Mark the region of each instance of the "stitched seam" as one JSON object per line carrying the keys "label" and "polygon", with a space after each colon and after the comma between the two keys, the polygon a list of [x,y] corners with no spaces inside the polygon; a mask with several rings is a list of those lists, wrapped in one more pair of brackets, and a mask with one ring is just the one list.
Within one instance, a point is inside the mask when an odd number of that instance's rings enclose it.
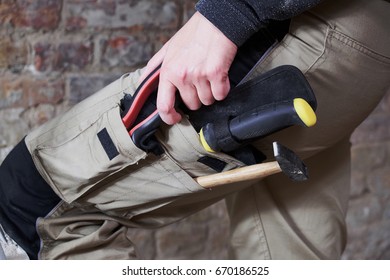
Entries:
{"label": "stitched seam", "polygon": [[[114,125],[110,115],[110,111],[116,107],[115,105],[115,107],[110,109],[111,110],[106,111],[107,115],[107,120],[113,133],[112,137],[115,138],[117,144],[120,148],[120,150],[124,152],[123,153],[127,155],[128,159],[131,159],[129,164],[133,164],[137,162],[141,159],[146,157],[146,153],[142,151],[143,152],[139,152],[137,147],[136,147],[133,142],[133,146],[129,147],[123,145],[122,140],[117,135],[118,132],[114,131],[114,129],[115,125]],[[124,125],[122,129],[125,129]],[[119,113],[118,116],[119,118]]]}
{"label": "stitched seam", "polygon": [[[169,170],[165,167],[164,166],[161,162],[164,158],[164,157],[168,158],[168,156],[167,155],[163,155],[162,157],[150,165],[158,165],[166,172],[163,172],[164,175],[157,178],[156,179],[147,181],[144,185],[146,185],[152,183],[158,183],[162,180],[169,177],[173,176],[176,181],[182,185],[186,185],[178,179],[174,173],[176,173]],[[131,188],[126,190],[126,194],[134,193],[136,191],[135,190]],[[114,197],[114,201],[120,198],[123,198],[123,193],[119,192],[118,195],[119,196]],[[172,188],[181,190],[181,188],[177,188],[171,185]],[[103,203],[96,203],[98,205]],[[192,190],[189,191],[193,192]]]}
{"label": "stitched seam", "polygon": [[[272,259],[271,252],[267,241],[267,237],[265,232],[264,230],[264,226],[261,217],[261,212],[258,206],[259,204],[259,202],[257,198],[255,187],[252,187],[251,189],[253,193],[253,197],[255,202],[256,212],[257,210],[257,215],[253,213],[253,217],[256,223],[255,222],[256,227],[255,227],[260,237],[261,236],[263,237],[259,240],[262,245],[264,245],[262,247],[266,247],[267,254],[268,255],[263,257],[266,259]],[[262,252],[264,252],[264,248],[263,248]]]}
{"label": "stitched seam", "polygon": [[[184,186],[186,190],[190,191],[192,193],[195,191],[193,190],[188,187],[187,188],[188,179],[189,179],[194,182],[196,181],[194,180],[181,168],[170,156],[166,155],[170,161],[178,167],[179,167],[179,171],[173,171],[169,170],[166,168],[164,166],[159,160],[158,164],[167,172],[168,172],[168,175],[164,177],[169,177],[169,175],[173,176],[180,185]],[[181,173],[183,172],[188,176],[187,180],[182,181],[181,178],[175,173]],[[182,188],[178,188],[171,185],[173,188],[177,189],[182,190]],[[162,180],[160,179],[165,178],[163,177],[159,179]]]}
{"label": "stitched seam", "polygon": [[318,62],[323,56],[325,54],[326,50],[326,43],[328,39],[329,33],[330,35],[330,29],[328,25],[326,32],[326,35],[324,36],[323,47],[321,54],[316,58],[313,62],[303,73],[303,74],[307,74]]}
{"label": "stitched seam", "polygon": [[[343,34],[337,31],[333,30],[331,31],[329,35],[330,38],[334,38],[335,39],[341,43],[360,52],[361,53],[379,62],[387,65],[389,64],[390,60],[390,58],[389,58],[374,51],[370,49],[366,46]],[[383,61],[384,60],[388,60],[389,62]]]}

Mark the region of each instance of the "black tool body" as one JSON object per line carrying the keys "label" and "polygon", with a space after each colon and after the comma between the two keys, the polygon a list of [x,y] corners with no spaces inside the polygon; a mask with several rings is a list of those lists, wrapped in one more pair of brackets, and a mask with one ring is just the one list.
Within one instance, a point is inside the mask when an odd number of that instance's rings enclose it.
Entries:
{"label": "black tool body", "polygon": [[[154,136],[153,136],[160,125],[162,121],[157,112],[156,107],[156,101],[159,73],[161,65],[159,65],[140,85],[133,95],[127,94],[121,103],[121,107],[122,111],[121,115],[123,122],[128,130],[130,135],[136,146],[148,152],[152,152],[158,154],[162,152]],[[262,56],[277,42],[276,38],[268,29],[264,28],[255,33],[245,44],[238,49],[238,52],[231,66],[229,73],[229,79],[231,88],[235,88],[250,71],[256,63],[260,62]],[[195,111],[188,110],[183,104],[177,105],[181,102],[176,102],[176,107],[181,110],[187,115],[192,115]],[[196,117],[192,120],[196,121]]]}
{"label": "black tool body", "polygon": [[[202,136],[211,150],[229,152],[237,149],[242,146],[255,140],[266,136],[290,126],[295,125],[307,126],[298,114],[293,100],[276,102],[255,108],[236,117],[226,120],[210,122],[202,128]],[[307,107],[311,112],[311,107],[307,103]],[[311,117],[315,117],[314,112],[313,112]]]}

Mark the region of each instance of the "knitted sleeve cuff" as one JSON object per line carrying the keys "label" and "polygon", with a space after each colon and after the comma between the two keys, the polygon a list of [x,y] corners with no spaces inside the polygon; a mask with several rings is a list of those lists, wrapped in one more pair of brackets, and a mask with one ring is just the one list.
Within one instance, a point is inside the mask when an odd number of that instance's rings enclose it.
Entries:
{"label": "knitted sleeve cuff", "polygon": [[251,35],[255,33],[261,28],[268,24],[269,20],[283,20],[291,18],[316,5],[323,0],[242,0],[200,0],[196,5],[196,9],[228,37],[233,42],[240,47]]}
{"label": "knitted sleeve cuff", "polygon": [[259,25],[255,18],[252,18],[250,13],[245,13],[235,6],[231,5],[231,1],[221,0],[200,0],[196,5],[196,10],[202,14],[205,17],[213,24],[228,38],[235,44],[238,46],[240,46],[253,34],[259,29]]}

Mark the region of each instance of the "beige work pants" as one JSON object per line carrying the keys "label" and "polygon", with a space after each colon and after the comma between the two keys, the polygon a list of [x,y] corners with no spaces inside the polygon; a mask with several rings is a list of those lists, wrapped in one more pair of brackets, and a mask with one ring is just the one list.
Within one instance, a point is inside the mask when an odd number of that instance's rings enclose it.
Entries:
{"label": "beige work pants", "polygon": [[304,183],[293,183],[281,175],[272,176],[228,198],[227,203],[231,219],[231,257],[243,259],[339,259],[346,244],[346,233],[345,218],[348,202],[350,182],[350,153],[349,136],[356,127],[373,109],[390,86],[390,32],[390,2],[376,0],[348,0],[336,1],[328,0],[312,10],[293,19],[289,33],[281,43],[258,68],[259,73],[283,64],[292,64],[301,69],[315,92],[318,102],[318,122],[315,127],[308,129],[295,128],[286,130],[257,144],[260,149],[266,150],[270,141],[277,139],[305,158],[310,172],[310,179]]}
{"label": "beige work pants", "polygon": [[[26,137],[26,144],[41,175],[63,201],[46,216],[38,219],[37,228],[42,244],[39,255],[40,259],[137,259],[137,252],[128,235],[132,228],[154,228],[177,221],[227,196],[232,223],[232,258],[339,258],[345,243],[345,230],[344,219],[347,203],[349,184],[349,147],[346,140],[353,130],[369,113],[388,89],[390,72],[388,24],[389,2],[376,0],[358,1],[327,1],[323,5],[294,19],[288,36],[257,69],[259,74],[280,64],[294,64],[303,71],[313,88],[318,100],[318,126],[308,129],[292,128],[258,143],[259,148],[268,153],[270,140],[277,139],[307,159],[312,179],[303,184],[293,184],[281,176],[274,176],[262,182],[226,185],[213,190],[206,190],[194,181],[193,177],[215,173],[214,170],[200,163],[198,159],[206,155],[226,162],[225,171],[243,164],[226,154],[206,152],[199,142],[197,133],[186,119],[171,127],[163,126],[156,135],[166,149],[164,155],[157,157],[146,153],[135,147],[122,124],[119,114],[119,103],[124,94],[135,92],[139,71],[124,76],[71,109],[35,130]],[[104,130],[115,156],[110,158],[97,135]]]}

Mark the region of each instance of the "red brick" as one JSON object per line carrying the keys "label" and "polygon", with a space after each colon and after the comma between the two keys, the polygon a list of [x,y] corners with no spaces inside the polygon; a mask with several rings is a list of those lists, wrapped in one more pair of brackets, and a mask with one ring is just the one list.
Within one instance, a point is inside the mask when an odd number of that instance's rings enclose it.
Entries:
{"label": "red brick", "polygon": [[61,0],[15,0],[15,6],[14,15],[11,22],[17,27],[21,27],[32,28],[36,30],[40,29],[47,30],[52,30],[57,28],[59,24],[61,18],[62,2]]}
{"label": "red brick", "polygon": [[0,24],[3,25],[9,23],[12,19],[14,15],[16,9],[15,2],[14,0],[7,0],[5,1],[1,1],[0,4]]}
{"label": "red brick", "polygon": [[107,73],[105,74],[102,73],[98,75],[84,75],[70,76],[68,79],[68,85],[69,83],[67,99],[70,105],[75,104],[81,101],[91,95],[100,90],[110,83],[119,78],[122,75],[120,74]]}
{"label": "red brick", "polygon": [[192,16],[195,11],[195,4],[199,1],[197,0],[186,0],[184,6],[184,14],[183,21],[186,22],[187,22],[190,17]]}
{"label": "red brick", "polygon": [[12,75],[4,78],[0,81],[0,108],[21,107],[25,108],[37,105],[42,103],[55,104],[63,99],[65,91],[64,81],[61,79],[56,80],[36,79],[32,77],[23,78]]}
{"label": "red brick", "polygon": [[64,17],[67,31],[76,31],[77,27],[84,28],[91,28],[96,30],[109,29],[133,29],[149,27],[165,29],[177,27],[179,17],[176,3],[173,1],[153,1],[149,0],[141,1],[104,0],[100,1],[68,1],[64,11]]}
{"label": "red brick", "polygon": [[34,58],[34,65],[36,70],[41,72],[54,71],[84,70],[92,61],[93,55],[93,44],[88,42],[87,43],[77,42],[67,42],[61,43],[57,46],[47,42],[40,42],[33,46],[35,55]]}
{"label": "red brick", "polygon": [[56,113],[56,105],[48,104],[41,104],[35,107],[32,107],[24,112],[23,115],[24,120],[28,123],[29,127],[33,128],[43,124],[45,123],[54,117],[55,117]]}
{"label": "red brick", "polygon": [[85,68],[92,62],[93,54],[93,43],[61,43],[56,51],[53,66],[54,70],[67,70],[76,69],[81,70]]}
{"label": "red brick", "polygon": [[117,66],[132,67],[138,65],[144,64],[151,58],[152,54],[153,47],[151,43],[146,41],[142,39],[138,39],[132,36],[118,35],[119,36],[114,36],[108,39],[105,39],[100,42],[102,46],[102,54],[101,65],[111,67]]}
{"label": "red brick", "polygon": [[96,3],[100,0],[69,0],[66,2],[71,3]]}
{"label": "red brick", "polygon": [[0,68],[5,70],[9,70],[16,73],[21,71],[27,63],[28,57],[28,47],[27,43],[23,41],[17,42],[13,42],[8,37],[4,39],[0,39]]}
{"label": "red brick", "polygon": [[87,20],[81,16],[71,16],[73,17],[68,17],[66,20],[66,29],[69,31],[76,31],[87,26]]}
{"label": "red brick", "polygon": [[51,69],[51,57],[53,57],[53,52],[51,44],[45,43],[37,43],[34,47],[34,55],[35,53],[34,60],[34,65],[36,70],[42,72]]}

